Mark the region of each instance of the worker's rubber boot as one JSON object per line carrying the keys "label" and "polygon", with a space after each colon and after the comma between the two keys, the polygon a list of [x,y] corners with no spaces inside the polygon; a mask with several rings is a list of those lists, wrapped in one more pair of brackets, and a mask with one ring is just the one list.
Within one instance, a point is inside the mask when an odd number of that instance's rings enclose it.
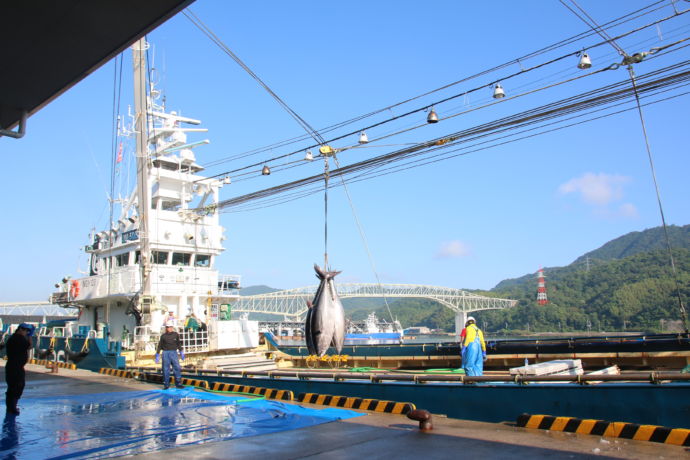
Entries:
{"label": "worker's rubber boot", "polygon": [[21,413],[17,407],[17,404],[18,400],[14,398],[7,398],[6,401],[6,410],[7,414],[18,415]]}

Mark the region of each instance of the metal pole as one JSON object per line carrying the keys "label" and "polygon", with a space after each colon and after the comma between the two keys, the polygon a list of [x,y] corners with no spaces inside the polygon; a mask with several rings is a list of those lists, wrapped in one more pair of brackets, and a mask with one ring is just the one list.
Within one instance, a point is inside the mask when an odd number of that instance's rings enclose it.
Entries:
{"label": "metal pole", "polygon": [[146,50],[148,46],[143,37],[132,46],[134,78],[135,118],[137,172],[137,201],[139,220],[139,233],[141,257],[140,261],[141,273],[141,296],[147,295],[151,292],[150,279],[149,275],[151,270],[150,263],[150,250],[148,230],[148,219],[150,202],[148,178],[149,164],[147,141],[147,118],[146,75]]}

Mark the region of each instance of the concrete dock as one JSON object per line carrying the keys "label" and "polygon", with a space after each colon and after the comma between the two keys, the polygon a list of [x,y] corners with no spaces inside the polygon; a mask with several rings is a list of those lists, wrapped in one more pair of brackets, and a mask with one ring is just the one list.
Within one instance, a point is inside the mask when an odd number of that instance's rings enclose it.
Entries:
{"label": "concrete dock", "polygon": [[[364,416],[302,428],[234,439],[202,443],[147,453],[133,456],[144,459],[162,459],[170,456],[215,459],[253,459],[268,456],[284,459],[316,458],[371,459],[406,458],[445,459],[468,455],[473,458],[591,458],[688,458],[690,448],[656,443],[550,431],[516,428],[513,421],[497,424],[433,417],[433,430],[421,433],[417,423],[401,415],[385,414],[368,412]],[[88,371],[62,369],[56,374],[40,365],[27,365],[27,383],[23,398],[39,398],[159,389],[160,386],[129,379],[107,376]],[[22,446],[21,434],[29,427],[22,427],[23,414],[16,417],[16,432],[20,433],[14,445]],[[27,449],[25,456],[20,449],[13,458],[37,458],[35,450]],[[5,393],[4,369],[2,365],[2,387],[1,392]],[[319,408],[322,406],[301,404],[306,407]],[[0,448],[6,450],[7,443],[3,442]],[[8,436],[3,428],[3,440]],[[6,457],[0,449],[1,457]]]}

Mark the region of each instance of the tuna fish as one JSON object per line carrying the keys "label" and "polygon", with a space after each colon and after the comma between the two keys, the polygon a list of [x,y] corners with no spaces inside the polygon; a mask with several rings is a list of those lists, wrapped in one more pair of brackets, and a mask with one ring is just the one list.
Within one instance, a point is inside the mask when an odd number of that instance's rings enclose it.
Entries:
{"label": "tuna fish", "polygon": [[320,283],[315,295],[313,302],[307,302],[308,310],[305,322],[305,336],[309,353],[320,356],[325,355],[329,347],[333,346],[339,354],[342,349],[345,333],[345,319],[342,304],[337,294],[334,283],[334,277],[341,272],[324,271],[315,263],[314,268]]}

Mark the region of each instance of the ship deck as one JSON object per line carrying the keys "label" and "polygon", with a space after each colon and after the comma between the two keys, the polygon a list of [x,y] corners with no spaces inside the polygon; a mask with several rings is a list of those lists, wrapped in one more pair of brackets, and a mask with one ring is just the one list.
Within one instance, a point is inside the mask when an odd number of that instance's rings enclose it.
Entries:
{"label": "ship deck", "polygon": [[[364,412],[365,416],[330,422],[307,427],[233,439],[212,441],[140,454],[134,453],[135,457],[148,459],[167,458],[171,455],[199,458],[256,458],[260,455],[278,455],[282,458],[418,458],[455,458],[460,451],[473,457],[498,458],[588,458],[592,457],[615,458],[678,457],[688,454],[685,447],[623,439],[607,439],[597,436],[519,428],[510,423],[485,423],[433,416],[433,431],[423,432],[418,429],[417,423],[401,415]],[[144,392],[160,390],[159,385],[93,373],[89,371],[62,369],[55,375],[40,365],[27,365],[27,385],[20,405],[24,412],[13,420],[6,416],[3,426],[3,437],[0,446],[6,455],[13,451],[16,458],[47,458],[29,438],[29,433],[43,430],[54,434],[54,443],[64,442],[67,433],[58,434],[52,418],[32,418],[32,402],[44,397],[43,402],[65,396],[74,396],[82,399],[106,393]],[[145,426],[147,422],[138,420],[135,412],[129,426]],[[62,417],[84,417],[78,413],[64,413]],[[319,409],[323,406],[299,404],[304,407]],[[105,411],[96,415],[106,418],[110,415]],[[124,450],[116,455],[133,455]]]}

